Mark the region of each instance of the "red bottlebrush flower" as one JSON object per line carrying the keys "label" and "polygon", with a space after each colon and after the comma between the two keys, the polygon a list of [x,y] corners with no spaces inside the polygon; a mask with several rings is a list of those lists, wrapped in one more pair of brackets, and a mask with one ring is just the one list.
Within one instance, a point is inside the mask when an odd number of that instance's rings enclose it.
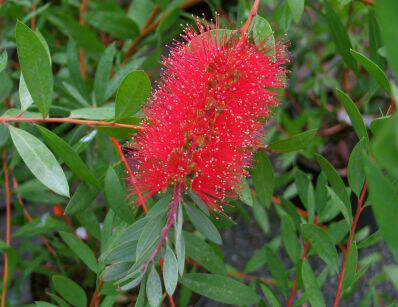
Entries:
{"label": "red bottlebrush flower", "polygon": [[251,164],[253,150],[257,148],[263,131],[264,121],[269,115],[271,108],[278,104],[274,89],[284,87],[282,77],[286,71],[282,64],[286,63],[283,46],[278,47],[275,55],[270,56],[266,54],[265,47],[256,46],[246,33],[237,32],[232,35],[219,35],[220,31],[217,27],[204,27],[198,22],[199,32],[189,27],[183,36],[186,42],[177,43],[170,51],[170,55],[162,62],[166,69],[157,88],[144,110],[146,119],[142,125],[142,132],[134,138],[134,175],[132,179],[133,193],[138,193],[141,201],[171,186],[180,186],[193,189],[210,208],[219,211],[225,197],[235,197],[235,191]]}

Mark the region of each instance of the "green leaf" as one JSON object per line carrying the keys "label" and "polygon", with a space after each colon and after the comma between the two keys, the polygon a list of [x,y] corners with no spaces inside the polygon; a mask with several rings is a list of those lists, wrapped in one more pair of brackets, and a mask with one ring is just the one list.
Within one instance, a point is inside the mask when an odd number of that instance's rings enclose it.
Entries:
{"label": "green leaf", "polygon": [[358,252],[357,247],[355,242],[354,240],[351,244],[348,254],[345,273],[343,283],[343,289],[347,289],[352,285],[355,280],[356,273],[357,269],[358,259]]}
{"label": "green leaf", "polygon": [[330,202],[327,204],[330,205],[337,206],[343,215],[346,221],[349,229],[352,223],[352,217],[351,206],[346,206],[337,195],[331,188],[327,187],[328,193],[330,197]]}
{"label": "green leaf", "polygon": [[17,20],[16,31],[16,40],[19,62],[24,79],[28,90],[43,116],[44,118],[48,115],[52,101],[53,89],[53,77],[51,65],[46,49],[37,34],[24,24]]}
{"label": "green leaf", "polygon": [[294,20],[297,24],[299,22],[302,16],[303,12],[304,12],[305,0],[288,0],[287,2],[288,4]]}
{"label": "green leaf", "polygon": [[141,106],[148,98],[151,92],[151,84],[150,80],[144,71],[133,71],[125,77],[121,83],[119,87],[116,95],[115,116],[116,121],[134,116]]}
{"label": "green leaf", "polygon": [[398,290],[398,265],[387,265],[389,266],[385,266],[384,269],[385,274],[387,275],[393,284],[396,290],[397,288]]}
{"label": "green leaf", "polygon": [[375,137],[374,141],[372,145],[372,151],[380,165],[390,172],[396,176],[398,176],[398,161],[397,157],[398,151],[398,115],[394,115],[388,119],[384,122],[382,127],[375,133]]}
{"label": "green leaf", "polygon": [[337,51],[340,54],[347,65],[349,67],[355,72],[357,73],[357,69],[356,62],[350,52],[352,48],[351,42],[347,32],[346,27],[342,23],[339,17],[330,5],[328,0],[325,0],[324,3],[326,13],[325,16],[329,25],[333,39],[335,43]]}
{"label": "green leaf", "polygon": [[87,22],[96,28],[110,34],[115,37],[122,40],[127,39],[133,39],[139,35],[140,31],[138,25],[131,19],[123,13],[106,11],[94,11],[96,12],[86,14],[86,18]]}
{"label": "green leaf", "polygon": [[347,170],[347,175],[349,184],[354,193],[358,196],[360,195],[365,179],[365,174],[362,161],[362,152],[366,151],[367,143],[366,138],[362,138],[355,146],[352,151],[350,155]]}
{"label": "green leaf", "polygon": [[101,275],[101,279],[106,282],[107,281],[114,281],[125,276],[128,271],[131,267],[131,263],[129,262],[122,262],[120,263],[116,263],[106,267],[104,271],[103,271]]}
{"label": "green leaf", "polygon": [[369,140],[369,138],[366,127],[361,114],[360,113],[356,105],[355,104],[348,95],[341,91],[342,90],[337,89],[337,96],[338,96],[346,111],[351,121],[355,131],[359,139],[364,138],[366,138],[366,140]]}
{"label": "green leaf", "polygon": [[284,246],[288,255],[292,261],[293,263],[297,263],[300,257],[300,249],[296,233],[296,228],[294,223],[292,219],[286,213],[285,215],[281,217],[281,235]]}
{"label": "green leaf", "polygon": [[158,307],[160,304],[162,300],[162,287],[160,278],[154,266],[153,266],[148,276],[148,279],[146,285],[146,292],[149,303],[151,307]]}
{"label": "green leaf", "polygon": [[225,276],[216,275],[199,273],[191,273],[183,275],[181,282],[184,286],[201,295],[222,303],[234,305],[240,305],[244,302],[245,305],[249,305],[256,304],[260,298],[252,288]]}
{"label": "green leaf", "polygon": [[258,151],[255,156],[254,166],[252,170],[252,177],[255,188],[256,193],[259,200],[262,206],[269,207],[272,198],[274,186],[274,174],[272,166],[270,161],[264,153],[260,151]]}
{"label": "green leaf", "polygon": [[312,129],[292,136],[292,137],[285,139],[276,141],[272,143],[268,146],[268,149],[280,152],[290,152],[297,151],[303,149],[305,149],[313,140],[317,132],[317,129]]}
{"label": "green leaf", "polygon": [[197,262],[201,265],[206,269],[212,273],[222,275],[226,275],[226,271],[224,263],[212,248],[203,240],[197,236],[193,234],[184,231],[183,234],[185,239],[186,247],[186,255],[190,258]]}
{"label": "green leaf", "polygon": [[112,103],[111,105],[107,105],[102,107],[94,108],[86,108],[76,109],[72,111],[69,117],[72,118],[77,118],[93,120],[110,120],[114,118],[115,114],[115,107]]}
{"label": "green leaf", "polygon": [[100,261],[101,261],[106,264],[111,264],[125,262],[133,262],[136,258],[136,253],[137,241],[127,241],[114,247],[109,250],[107,250],[105,254],[101,256]]}
{"label": "green leaf", "polygon": [[41,134],[43,138],[46,143],[56,155],[60,157],[71,170],[82,180],[86,182],[99,189],[102,187],[100,183],[93,173],[72,147],[61,138],[51,131],[47,129],[42,126],[36,126]]}
{"label": "green leaf", "polygon": [[256,15],[253,19],[254,24],[253,31],[253,35],[254,41],[256,45],[261,45],[269,56],[275,56],[276,52],[275,47],[275,39],[273,33],[273,31],[268,21],[264,18],[258,15]]}
{"label": "green leaf", "polygon": [[0,56],[0,73],[5,69],[7,65],[8,55],[6,50],[3,50],[3,51]]}
{"label": "green leaf", "polygon": [[68,203],[66,208],[65,209],[65,214],[72,215],[85,210],[95,199],[97,196],[99,192],[98,190],[94,188],[83,183],[81,183],[77,188],[75,192],[72,196]]}
{"label": "green leaf", "polygon": [[260,203],[256,200],[255,199],[253,206],[253,214],[256,221],[265,234],[267,234],[268,233],[270,229],[270,225],[267,213],[264,207],[260,205]]}
{"label": "green leaf", "polygon": [[398,33],[396,30],[398,27],[398,21],[396,17],[396,13],[398,10],[398,2],[394,0],[376,0],[375,3],[375,9],[379,24],[382,30],[381,35],[386,48],[388,61],[396,77],[398,77],[398,47],[397,43],[398,39]]}
{"label": "green leaf", "polygon": [[106,174],[105,179],[104,187],[105,191],[105,196],[108,204],[113,211],[115,211],[116,215],[127,223],[130,224],[134,219],[134,212],[125,199],[125,194],[126,196],[125,190],[121,184],[119,179],[116,173],[112,167],[109,167]]}
{"label": "green leaf", "polygon": [[331,268],[337,272],[339,267],[338,260],[338,255],[333,241],[329,234],[327,233],[321,228],[312,224],[302,224],[301,227],[302,234],[305,239],[309,241],[311,247],[320,257],[324,261],[331,266]]}
{"label": "green leaf", "polygon": [[177,260],[178,270],[181,277],[184,273],[185,261],[186,247],[185,240],[184,236],[182,232],[183,224],[183,214],[182,207],[180,204],[178,207],[177,218],[175,226],[175,247]]}
{"label": "green leaf", "polygon": [[242,182],[239,187],[237,191],[240,200],[247,205],[251,207],[253,207],[253,199],[249,184],[246,178],[242,178]]}
{"label": "green leaf", "polygon": [[271,274],[275,279],[277,282],[278,286],[281,290],[282,292],[285,296],[287,295],[288,287],[288,276],[285,268],[280,258],[270,247],[266,246],[265,251],[266,251],[267,267]]}
{"label": "green leaf", "polygon": [[211,241],[215,243],[220,245],[222,244],[222,240],[220,235],[217,229],[214,225],[204,213],[198,209],[195,208],[191,206],[187,205],[185,208],[189,218],[196,229],[204,236]]}
{"label": "green leaf", "polygon": [[102,105],[105,101],[106,87],[109,80],[110,75],[112,67],[113,60],[116,51],[114,43],[108,46],[101,57],[96,70],[94,82],[94,98],[97,105]]}
{"label": "green leaf", "polygon": [[167,246],[164,258],[163,275],[164,282],[165,288],[167,292],[169,295],[173,295],[177,285],[178,279],[178,263],[175,255],[172,250],[169,246]]}
{"label": "green leaf", "polygon": [[271,307],[280,307],[281,305],[278,298],[269,287],[263,284],[260,284],[260,287],[267,301]]}
{"label": "green leaf", "polygon": [[20,76],[19,89],[19,97],[21,106],[21,110],[22,112],[25,111],[32,105],[33,101],[33,100],[27,88],[22,72]]}
{"label": "green leaf", "polygon": [[52,284],[54,289],[68,302],[74,306],[79,307],[86,307],[87,303],[87,297],[83,289],[76,283],[70,279],[64,276],[58,275],[52,275]]}
{"label": "green leaf", "polygon": [[191,189],[188,193],[192,200],[198,207],[206,216],[210,216],[210,213],[208,207],[197,193]]}
{"label": "green leaf", "polygon": [[148,222],[145,226],[139,238],[137,246],[136,259],[137,263],[144,256],[148,254],[153,250],[154,250],[158,241],[159,240],[162,228],[164,225],[164,214],[159,215],[154,217],[150,220]]}
{"label": "green leaf", "polygon": [[326,306],[325,302],[316,277],[309,263],[308,264],[308,260],[304,259],[302,265],[302,278],[306,295],[312,307],[325,306]]}
{"label": "green leaf", "polygon": [[349,206],[350,202],[349,196],[346,190],[345,184],[344,183],[342,179],[336,170],[330,162],[322,156],[318,154],[315,154],[317,160],[319,165],[320,165],[328,180],[328,181],[336,193],[346,206]]}
{"label": "green leaf", "polygon": [[67,45],[66,54],[67,68],[68,68],[70,79],[75,87],[78,89],[79,93],[84,94],[85,92],[85,86],[83,78],[81,73],[79,59],[78,51],[76,43],[71,39],[70,38]]}
{"label": "green leaf", "polygon": [[73,234],[68,232],[60,231],[59,233],[64,241],[73,252],[95,273],[97,273],[98,268],[98,264],[95,256],[93,252],[83,241],[78,238]]}
{"label": "green leaf", "polygon": [[41,141],[31,134],[21,129],[9,126],[11,137],[18,152],[29,169],[37,179],[54,192],[63,196],[69,197],[69,188],[67,180],[63,171],[59,164],[51,152]]}
{"label": "green leaf", "polygon": [[162,32],[164,32],[170,28],[178,21],[181,10],[179,6],[177,6],[173,8],[173,7],[164,14],[166,14],[165,18],[162,19],[158,26],[156,30],[156,34],[161,35]]}
{"label": "green leaf", "polygon": [[379,84],[388,94],[392,94],[391,93],[390,83],[387,77],[383,71],[378,65],[368,58],[362,54],[356,51],[352,50],[350,50],[351,53],[356,60],[362,64],[365,69]]}
{"label": "green leaf", "polygon": [[311,181],[308,176],[308,175],[301,171],[297,169],[294,176],[297,189],[300,199],[303,204],[307,210],[309,214],[309,221],[313,221],[315,214],[315,197],[314,188]]}
{"label": "green leaf", "polygon": [[385,177],[380,169],[376,165],[376,164],[366,157],[364,161],[366,175],[369,185],[369,198],[378,225],[381,233],[385,241],[386,242],[395,258],[398,259],[398,237],[396,234],[396,218],[398,215],[398,194],[396,190],[396,186],[390,180]]}
{"label": "green leaf", "polygon": [[54,305],[54,304],[42,301],[35,301],[35,304],[34,305],[38,307],[57,307],[57,305]]}

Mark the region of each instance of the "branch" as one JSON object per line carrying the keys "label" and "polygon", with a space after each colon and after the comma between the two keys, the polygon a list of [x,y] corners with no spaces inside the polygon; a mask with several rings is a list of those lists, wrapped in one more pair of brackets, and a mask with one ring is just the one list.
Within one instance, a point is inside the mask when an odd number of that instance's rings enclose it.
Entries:
{"label": "branch", "polygon": [[255,15],[257,15],[258,5],[259,7],[260,0],[255,0],[253,4],[252,8],[250,12],[247,20],[244,25],[243,25],[241,29],[242,33],[247,33],[248,31],[253,18],[254,18]]}
{"label": "branch", "polygon": [[[5,148],[3,148],[2,159],[3,159],[4,179],[5,192],[6,208],[6,244],[10,246],[11,242],[11,228],[10,224],[11,218],[11,212],[10,193],[9,174],[7,160],[7,153]],[[1,307],[5,307],[6,303],[7,288],[8,278],[8,255],[6,251],[3,253],[4,257],[4,265],[3,282],[3,286],[1,300]]]}
{"label": "branch", "polygon": [[334,302],[334,307],[338,307],[342,291],[342,287],[348,259],[348,256],[350,248],[355,236],[356,229],[358,222],[360,216],[363,210],[363,207],[368,184],[366,180],[363,186],[361,194],[358,200],[358,204],[357,208],[351,229],[350,235],[348,240],[346,249],[344,255],[344,260],[342,269],[341,273],[339,277],[338,286]]}
{"label": "branch", "polygon": [[[157,19],[155,21],[153,20],[156,15],[159,9],[155,6],[147,21],[147,23],[142,30],[139,36],[133,41],[131,45],[127,50],[124,56],[122,63],[122,65],[126,64],[131,57],[137,50],[138,47],[142,40],[146,37],[152,32],[153,32],[162,20],[166,17],[168,12],[165,12]],[[202,1],[203,0],[188,0],[183,3],[180,6],[181,9],[185,9],[198,3]]]}
{"label": "branch", "polygon": [[0,117],[0,123],[15,122],[22,122],[35,123],[39,122],[50,123],[50,122],[55,123],[70,123],[86,125],[92,125],[101,126],[116,127],[133,129],[140,130],[143,128],[136,125],[124,124],[120,123],[103,121],[91,120],[86,120],[67,118],[33,118],[11,117]]}

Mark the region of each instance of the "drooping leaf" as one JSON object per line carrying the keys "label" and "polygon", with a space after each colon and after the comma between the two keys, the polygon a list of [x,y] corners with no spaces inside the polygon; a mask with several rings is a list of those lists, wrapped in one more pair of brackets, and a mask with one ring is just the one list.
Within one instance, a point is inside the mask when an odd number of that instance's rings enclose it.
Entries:
{"label": "drooping leaf", "polygon": [[268,207],[271,201],[273,193],[274,185],[274,174],[271,162],[269,160],[266,155],[262,151],[258,151],[255,156],[255,161],[254,166],[252,170],[252,176],[255,189],[258,199],[263,206]]}
{"label": "drooping leaf", "polygon": [[305,1],[306,0],[289,0],[287,1],[293,17],[294,21],[297,23],[299,22],[304,11]]}
{"label": "drooping leaf", "polygon": [[6,50],[3,50],[3,51],[0,56],[0,73],[5,69],[7,65],[8,55]]}
{"label": "drooping leaf", "polygon": [[280,152],[290,152],[299,150],[304,149],[311,143],[315,136],[317,132],[317,129],[312,129],[292,136],[292,137],[285,139],[276,141],[270,144],[268,147],[270,150],[274,150]]}
{"label": "drooping leaf", "polygon": [[76,118],[94,120],[109,120],[114,118],[115,112],[115,106],[112,104],[101,107],[95,108],[86,108],[76,109],[72,111],[69,117],[72,118]]}
{"label": "drooping leaf", "polygon": [[169,295],[173,295],[174,292],[176,288],[178,279],[178,263],[175,255],[171,248],[167,246],[164,258],[163,272],[163,276],[165,288],[167,292]]}
{"label": "drooping leaf", "polygon": [[269,56],[274,56],[276,52],[275,49],[275,39],[273,33],[273,31],[268,21],[264,18],[258,15],[256,15],[253,19],[254,24],[253,31],[253,38],[256,45],[261,45]]}
{"label": "drooping leaf", "polygon": [[24,79],[28,90],[43,116],[46,117],[49,112],[52,100],[53,88],[53,77],[51,65],[46,48],[45,47],[36,33],[20,21],[17,21],[16,30],[16,39],[19,62]]}
{"label": "drooping leaf", "polygon": [[51,131],[47,129],[42,126],[36,126],[44,139],[46,143],[56,155],[60,157],[65,163],[80,179],[86,182],[99,189],[101,189],[101,185],[97,178],[96,178],[94,174],[71,146],[61,138]]}
{"label": "drooping leaf", "polygon": [[19,96],[21,107],[21,111],[25,111],[33,104],[33,100],[29,92],[24,79],[23,74],[20,75],[19,90]]}
{"label": "drooping leaf", "polygon": [[316,307],[321,307],[326,306],[325,302],[316,277],[308,262],[308,260],[304,259],[302,265],[302,278],[306,295],[311,304],[311,306]]}
{"label": "drooping leaf", "polygon": [[52,284],[55,290],[68,302],[74,306],[79,307],[86,307],[87,301],[87,297],[83,289],[76,283],[70,279],[64,276],[60,275],[54,275],[52,278]]}
{"label": "drooping leaf", "polygon": [[310,245],[320,257],[323,260],[329,265],[331,266],[331,268],[337,272],[339,267],[338,262],[338,255],[336,250],[335,245],[331,238],[329,234],[327,233],[321,228],[312,224],[302,224],[301,227],[302,234],[305,239],[309,241]]}
{"label": "drooping leaf", "polygon": [[348,253],[348,257],[347,260],[345,273],[343,283],[343,289],[345,289],[349,288],[352,284],[354,282],[357,269],[358,259],[358,252],[357,247],[355,242],[354,240],[351,244],[350,249]]}
{"label": "drooping leaf", "polygon": [[149,303],[151,307],[158,307],[161,302],[162,298],[162,287],[160,278],[155,268],[156,267],[152,267],[147,280],[146,287],[146,292]]}
{"label": "drooping leaf", "polygon": [[54,192],[63,196],[69,197],[69,187],[64,173],[62,169],[52,153],[41,141],[31,134],[21,129],[10,126],[9,128],[12,140],[17,149],[18,152],[35,177],[46,186]]}
{"label": "drooping leaf", "polygon": [[362,152],[365,151],[367,143],[365,138],[362,138],[355,146],[352,151],[350,155],[347,170],[347,176],[349,184],[354,193],[358,196],[360,195],[365,179],[365,174],[362,161]]}
{"label": "drooping leaf", "polygon": [[109,80],[110,75],[112,67],[113,60],[116,50],[114,44],[110,44],[105,51],[101,57],[96,70],[94,82],[94,97],[97,104],[101,105],[105,102],[106,86]]}
{"label": "drooping leaf", "polygon": [[76,236],[74,234],[67,232],[63,231],[59,232],[62,238],[68,246],[76,255],[78,257],[95,273],[97,273],[98,268],[98,264],[95,256],[92,250],[83,242]]}
{"label": "drooping leaf", "polygon": [[256,304],[260,298],[252,288],[245,285],[225,276],[199,273],[190,273],[184,275],[181,282],[184,286],[199,294],[207,297],[211,299],[222,303],[234,305],[239,305],[243,303],[249,305]]}

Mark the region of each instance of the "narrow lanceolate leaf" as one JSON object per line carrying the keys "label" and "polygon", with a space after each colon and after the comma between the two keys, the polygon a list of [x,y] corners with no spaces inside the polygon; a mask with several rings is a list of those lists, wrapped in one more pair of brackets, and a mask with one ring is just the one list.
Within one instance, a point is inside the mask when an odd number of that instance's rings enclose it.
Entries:
{"label": "narrow lanceolate leaf", "polygon": [[64,173],[62,169],[54,156],[51,152],[41,141],[31,134],[21,129],[10,126],[9,129],[14,145],[27,166],[30,169],[34,176],[46,186],[54,192],[63,196],[69,197],[69,187]]}
{"label": "narrow lanceolate leaf", "polygon": [[281,260],[278,256],[271,248],[267,246],[265,249],[266,253],[267,265],[267,267],[277,282],[279,287],[284,295],[286,296],[287,295],[288,287],[288,278],[286,270]]}
{"label": "narrow lanceolate leaf", "polygon": [[224,276],[199,273],[184,274],[181,282],[184,286],[199,294],[207,297],[211,299],[222,303],[234,305],[240,305],[243,303],[246,305],[256,304],[260,299],[256,292],[252,288],[230,278]]}
{"label": "narrow lanceolate leaf", "polygon": [[338,271],[338,255],[333,241],[329,234],[327,233],[321,228],[312,224],[303,224],[301,226],[302,234],[305,239],[309,241],[310,245],[319,256],[323,260],[329,265],[330,265],[333,270]]}
{"label": "narrow lanceolate leaf", "polygon": [[356,273],[357,269],[358,259],[358,252],[357,247],[355,241],[353,241],[350,247],[350,249],[348,255],[345,273],[343,283],[343,289],[346,289],[350,287],[355,280]]}
{"label": "narrow lanceolate leaf", "polygon": [[176,254],[178,265],[178,270],[180,275],[182,276],[184,272],[185,262],[186,247],[185,240],[184,236],[182,232],[183,220],[183,216],[182,205],[180,204],[178,208],[176,224],[175,225],[175,246]]}
{"label": "narrow lanceolate leaf", "polygon": [[290,216],[286,214],[281,219],[281,235],[284,246],[291,260],[295,263],[299,260],[300,254],[300,249],[297,238],[295,225],[293,221],[290,217]]}
{"label": "narrow lanceolate leaf", "polygon": [[155,268],[156,267],[152,267],[147,280],[146,288],[146,292],[149,303],[151,307],[157,307],[160,305],[162,298],[162,287],[160,278]]}
{"label": "narrow lanceolate leaf", "polygon": [[271,26],[268,21],[264,18],[258,15],[256,15],[253,20],[254,24],[253,31],[253,38],[256,45],[263,44],[265,45],[262,45],[267,54],[271,56],[274,56],[276,52],[275,49],[275,40]]}
{"label": "narrow lanceolate leaf", "polygon": [[288,4],[294,20],[297,24],[300,20],[304,10],[305,0],[287,0]]}
{"label": "narrow lanceolate leaf", "polygon": [[397,157],[398,151],[398,114],[384,120],[380,128],[375,131],[375,139],[372,145],[372,150],[377,160],[380,164],[383,167],[389,172],[394,175],[398,177],[398,161]]}
{"label": "narrow lanceolate leaf", "polygon": [[82,241],[76,236],[74,234],[67,232],[61,231],[59,232],[62,238],[68,246],[76,255],[78,257],[95,273],[97,273],[98,268],[98,264],[95,256],[92,250]]}
{"label": "narrow lanceolate leaf", "polygon": [[317,132],[317,129],[312,129],[292,136],[292,137],[285,139],[276,141],[272,143],[268,146],[269,149],[281,152],[290,152],[299,150],[304,149],[312,142]]}
{"label": "narrow lanceolate leaf", "polygon": [[99,189],[101,188],[101,184],[92,172],[85,163],[71,146],[61,138],[51,131],[47,129],[42,126],[36,126],[43,137],[46,143],[56,155],[60,157],[71,170],[82,180],[86,182]]}
{"label": "narrow lanceolate leaf", "polygon": [[315,213],[315,195],[314,188],[310,179],[305,173],[299,170],[296,170],[294,176],[295,182],[300,199],[307,210],[309,214],[309,221],[313,221]]}
{"label": "narrow lanceolate leaf", "polygon": [[162,214],[152,218],[144,227],[140,235],[137,246],[136,259],[137,262],[141,260],[141,258],[151,253],[154,249],[160,237],[161,230],[164,225],[164,217]]}
{"label": "narrow lanceolate leaf", "polygon": [[302,265],[302,278],[306,295],[312,307],[321,307],[326,306],[325,302],[316,277],[309,263],[308,264],[308,260],[304,259]]}
{"label": "narrow lanceolate leaf", "polygon": [[256,221],[265,234],[267,234],[268,233],[270,229],[270,225],[266,209],[262,206],[260,204],[257,200],[255,200],[253,206],[253,214]]}
{"label": "narrow lanceolate leaf", "polygon": [[338,89],[337,90],[337,96],[338,96],[346,111],[351,121],[355,131],[359,139],[364,138],[369,139],[367,131],[367,129],[363,120],[362,116],[357,107],[350,97],[342,91]]}
{"label": "narrow lanceolate leaf", "polygon": [[51,65],[47,51],[37,34],[24,24],[18,21],[16,27],[16,40],[19,62],[28,90],[43,116],[46,117],[49,112],[51,104],[53,92],[53,77]]}
{"label": "narrow lanceolate leaf", "polygon": [[79,307],[85,307],[87,304],[87,297],[83,289],[76,283],[70,279],[64,276],[58,275],[54,275],[52,278],[52,285],[55,290],[69,303],[74,306]]}
{"label": "narrow lanceolate leaf", "polygon": [[199,232],[208,239],[213,242],[217,244],[222,244],[222,240],[220,235],[217,229],[207,216],[198,209],[197,209],[193,207],[189,205],[185,206],[186,211],[192,223]]}
{"label": "narrow lanceolate leaf", "polygon": [[262,206],[268,207],[271,201],[273,193],[274,185],[274,174],[271,162],[269,160],[266,155],[262,151],[257,151],[255,158],[255,163],[252,172],[253,183],[254,183],[256,194]]}
{"label": "narrow lanceolate leaf", "polygon": [[362,158],[362,154],[366,149],[367,142],[365,138],[362,138],[355,146],[352,151],[350,155],[348,164],[347,169],[347,176],[349,184],[354,193],[358,196],[360,195],[365,179],[365,174],[363,166]]}
{"label": "narrow lanceolate leaf", "polygon": [[116,50],[114,44],[111,44],[105,51],[102,56],[98,64],[95,76],[94,83],[94,95],[96,103],[100,106],[105,100],[106,87],[109,80],[110,75],[112,67],[113,60]]}
{"label": "narrow lanceolate leaf", "polygon": [[379,84],[388,94],[391,94],[390,82],[389,81],[383,70],[375,63],[367,57],[364,55],[356,51],[352,50],[351,49],[351,53],[353,56],[366,70]]}
{"label": "narrow lanceolate leaf", "polygon": [[329,161],[322,156],[318,154],[315,154],[317,160],[319,165],[320,165],[328,180],[328,181],[336,193],[344,203],[347,207],[350,203],[349,196],[346,190],[345,184],[340,176],[337,171]]}
{"label": "narrow lanceolate leaf", "polygon": [[266,299],[266,300],[269,304],[269,306],[274,307],[280,307],[281,305],[278,298],[276,294],[274,294],[272,290],[267,286],[263,284],[260,284],[260,287]]}
{"label": "narrow lanceolate leaf", "polygon": [[398,237],[396,234],[396,218],[398,215],[398,195],[396,187],[391,181],[385,177],[380,169],[370,158],[366,157],[364,162],[365,166],[366,177],[369,183],[369,188],[370,192],[369,197],[375,217],[381,233],[383,237],[396,259],[398,259]]}
{"label": "narrow lanceolate leaf", "polygon": [[246,178],[243,178],[240,186],[237,191],[239,196],[239,199],[247,205],[251,207],[253,207],[253,199],[249,184]]}
{"label": "narrow lanceolate leaf", "polygon": [[169,246],[167,246],[166,251],[164,258],[163,273],[164,284],[167,292],[169,295],[173,295],[174,292],[176,288],[178,279],[178,263],[175,255],[172,250]]}
{"label": "narrow lanceolate leaf", "polygon": [[20,75],[19,88],[19,96],[21,107],[21,111],[25,111],[32,105],[33,101],[33,100],[29,92],[24,79],[23,74]]}
{"label": "narrow lanceolate leaf", "polygon": [[387,53],[388,62],[392,69],[395,74],[395,77],[398,77],[398,43],[397,45],[398,37],[398,31],[395,30],[398,28],[398,20],[396,17],[396,13],[398,10],[398,2],[394,0],[376,0],[375,3],[375,9],[381,29],[382,29],[381,34]]}
{"label": "narrow lanceolate leaf", "polygon": [[333,9],[328,0],[324,0],[324,5],[326,13],[325,15],[330,28],[333,39],[334,39],[337,51],[338,51],[347,65],[349,67],[355,72],[357,72],[357,69],[355,60],[351,54],[350,51],[352,48],[351,42],[346,29],[342,23],[340,18]]}
{"label": "narrow lanceolate leaf", "polygon": [[134,219],[134,213],[132,209],[129,205],[125,198],[126,193],[116,173],[112,167],[109,167],[105,177],[105,196],[108,204],[115,212],[118,217],[130,224]]}
{"label": "narrow lanceolate leaf", "polygon": [[338,207],[339,211],[340,210],[344,217],[347,223],[347,226],[349,229],[352,223],[352,217],[351,206],[346,206],[333,190],[331,188],[327,187],[328,193],[330,197],[330,201],[328,204]]}
{"label": "narrow lanceolate leaf", "polygon": [[65,214],[71,215],[74,214],[78,213],[87,209],[89,205],[93,202],[99,193],[99,191],[95,188],[89,185],[84,184],[86,183],[81,183],[77,188],[76,190],[69,201],[66,208],[65,209]]}
{"label": "narrow lanceolate leaf", "polygon": [[151,91],[151,84],[150,80],[144,71],[133,71],[125,77],[119,87],[116,96],[115,116],[115,120],[117,121],[128,118],[134,115],[141,107],[143,103],[147,100],[150,95]]}
{"label": "narrow lanceolate leaf", "polygon": [[8,55],[5,49],[1,54],[0,57],[0,73],[5,69],[7,65]]}

